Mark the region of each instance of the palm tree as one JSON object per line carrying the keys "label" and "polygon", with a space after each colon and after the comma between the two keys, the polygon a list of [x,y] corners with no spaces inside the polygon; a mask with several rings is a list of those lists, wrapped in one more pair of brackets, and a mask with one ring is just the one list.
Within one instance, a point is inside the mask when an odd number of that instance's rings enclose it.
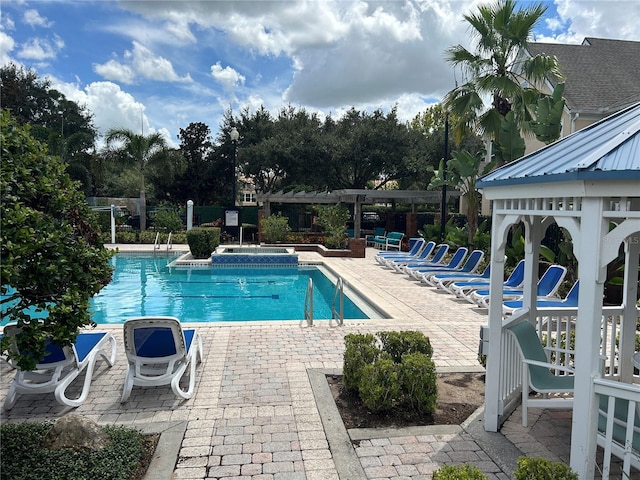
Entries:
{"label": "palm tree", "polygon": [[[456,137],[460,138],[466,131],[476,128],[496,141],[506,132],[511,135],[520,130],[530,130],[528,123],[533,120],[531,108],[543,94],[533,85],[552,75],[561,78],[556,58],[541,54],[533,57],[518,55],[527,45],[533,29],[546,11],[546,6],[539,3],[516,9],[516,0],[499,0],[494,3],[480,6],[477,13],[464,15],[477,42],[475,52],[471,52],[459,44],[446,50],[447,61],[455,67],[460,67],[469,78],[466,82],[450,91],[445,98],[447,109],[462,119],[456,127]],[[486,96],[491,99],[491,107],[486,110],[483,100]],[[518,145],[524,154],[524,143]],[[510,124],[505,127],[505,120]]]}
{"label": "palm tree", "polygon": [[112,148],[114,143],[120,144],[115,149],[115,153],[119,155],[124,161],[138,162],[140,173],[140,228],[143,232],[146,228],[146,207],[144,170],[147,163],[153,156],[165,150],[167,146],[165,139],[158,133],[154,133],[146,136],[137,134],[127,129],[110,129],[106,134],[105,139],[107,148]]}

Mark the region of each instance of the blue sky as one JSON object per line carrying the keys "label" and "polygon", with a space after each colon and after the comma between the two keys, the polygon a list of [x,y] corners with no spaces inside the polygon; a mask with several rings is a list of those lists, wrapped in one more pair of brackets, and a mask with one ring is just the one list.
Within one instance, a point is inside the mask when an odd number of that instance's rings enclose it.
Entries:
{"label": "blue sky", "polygon": [[[456,44],[469,45],[468,29],[461,15],[475,10],[482,1],[415,0],[374,2],[356,1],[286,0],[186,1],[0,0],[0,65],[13,62],[35,70],[70,99],[86,106],[94,115],[94,123],[101,133],[112,127],[161,132],[175,146],[177,132],[192,122],[205,122],[215,135],[219,130],[223,112],[230,108],[236,113],[245,108],[252,112],[261,105],[274,113],[288,105],[336,117],[352,106],[361,110],[397,108],[400,119],[409,120],[442,97],[461,78],[443,60],[444,49]],[[558,0],[542,2],[549,8],[535,35],[538,42],[580,43],[587,36],[640,41],[640,3],[636,0]]]}

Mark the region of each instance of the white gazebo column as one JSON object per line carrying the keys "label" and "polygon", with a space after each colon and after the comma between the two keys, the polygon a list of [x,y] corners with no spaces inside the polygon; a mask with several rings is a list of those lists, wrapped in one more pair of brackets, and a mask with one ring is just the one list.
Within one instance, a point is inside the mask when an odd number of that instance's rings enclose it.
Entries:
{"label": "white gazebo column", "polygon": [[635,348],[635,335],[638,316],[636,304],[638,300],[638,266],[640,262],[640,231],[634,235],[627,237],[625,241],[625,261],[624,280],[623,303],[623,321],[620,336],[620,381],[627,383],[633,383],[633,367],[632,358]]}
{"label": "white gazebo column", "polygon": [[525,308],[535,309],[537,294],[537,285],[539,273],[539,260],[540,244],[544,237],[544,232],[540,217],[534,216],[525,221],[526,228],[524,237],[525,241],[525,254],[524,258],[525,262],[523,292],[524,295],[522,307]]}
{"label": "white gazebo column", "polygon": [[[485,412],[484,427],[486,431],[497,432],[499,425],[499,419],[502,412],[499,398],[502,358],[502,301],[489,301],[489,352],[487,356],[485,394]],[[513,222],[517,220],[517,217],[505,215],[494,212],[492,223],[491,246],[490,292],[497,292],[502,299],[505,261],[505,245],[508,232]],[[500,201],[496,201],[496,207],[499,208]]]}
{"label": "white gazebo column", "polygon": [[600,376],[600,346],[604,282],[606,278],[606,266],[601,266],[603,239],[608,230],[608,222],[603,217],[604,198],[588,198],[583,199],[580,229],[581,242],[577,255],[580,271],[580,288],[575,345],[575,384],[573,409],[570,466],[578,475],[580,479],[593,479],[595,467],[598,405],[596,396],[593,391],[592,379]]}

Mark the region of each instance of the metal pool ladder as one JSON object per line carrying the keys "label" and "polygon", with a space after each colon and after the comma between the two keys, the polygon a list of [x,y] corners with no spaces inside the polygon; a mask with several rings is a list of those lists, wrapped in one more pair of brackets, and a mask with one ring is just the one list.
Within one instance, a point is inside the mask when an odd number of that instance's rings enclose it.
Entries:
{"label": "metal pool ladder", "polygon": [[[338,277],[334,293],[332,304],[332,316],[331,320],[335,320],[339,326],[343,326],[344,314],[344,280],[340,277]],[[312,278],[309,278],[306,291],[304,310],[304,319],[310,327],[313,325],[313,282]],[[335,308],[338,303],[339,308]]]}
{"label": "metal pool ladder", "polygon": [[304,318],[309,326],[313,326],[313,281],[311,276],[308,281],[305,298],[304,313]]}
{"label": "metal pool ladder", "polygon": [[[334,293],[332,305],[332,320],[337,320],[337,324],[341,326],[343,325],[344,315],[344,282],[342,277],[338,277],[335,288]],[[339,301],[339,310],[336,309],[336,305]]]}
{"label": "metal pool ladder", "polygon": [[[166,246],[167,251],[168,251],[173,248],[172,247],[172,232],[170,232],[167,239]],[[160,249],[159,236],[160,232],[157,232],[154,243],[154,252],[155,254],[155,250],[159,250]]]}

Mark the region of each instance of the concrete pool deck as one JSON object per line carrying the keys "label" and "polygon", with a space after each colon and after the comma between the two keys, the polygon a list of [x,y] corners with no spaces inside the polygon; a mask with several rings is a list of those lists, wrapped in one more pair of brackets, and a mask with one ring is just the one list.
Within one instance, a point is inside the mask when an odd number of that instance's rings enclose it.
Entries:
{"label": "concrete pool deck", "polygon": [[[312,327],[297,321],[278,322],[192,323],[204,340],[204,358],[197,370],[196,390],[191,400],[179,402],[169,387],[134,388],[128,403],[120,404],[126,361],[122,347],[122,326],[98,326],[113,333],[118,341],[118,358],[112,369],[98,363],[87,402],[74,410],[57,404],[52,394],[19,396],[13,410],[0,412],[1,422],[53,419],[69,413],[83,415],[103,424],[123,424],[163,433],[164,441],[156,455],[172,466],[177,456],[176,468],[155,467],[147,477],[157,479],[346,480],[371,479],[430,479],[432,472],[445,464],[475,464],[492,479],[511,479],[518,456],[539,456],[568,462],[571,412],[531,410],[529,427],[521,427],[519,408],[504,425],[500,433],[486,433],[482,427],[482,411],[478,411],[462,426],[441,426],[373,431],[343,429],[323,375],[341,370],[345,334],[392,330],[419,330],[429,337],[434,351],[433,358],[440,372],[483,371],[477,360],[479,326],[486,324],[486,315],[468,304],[378,265],[372,258],[378,251],[367,247],[366,258],[324,258],[315,253],[300,252],[301,261],[321,262],[346,280],[347,284],[375,302],[390,318],[346,322],[341,328],[327,321],[316,321]],[[0,394],[4,397],[14,373],[3,361],[0,367]],[[120,246],[122,251],[150,251],[153,246]],[[189,249],[175,244],[174,250]]]}

